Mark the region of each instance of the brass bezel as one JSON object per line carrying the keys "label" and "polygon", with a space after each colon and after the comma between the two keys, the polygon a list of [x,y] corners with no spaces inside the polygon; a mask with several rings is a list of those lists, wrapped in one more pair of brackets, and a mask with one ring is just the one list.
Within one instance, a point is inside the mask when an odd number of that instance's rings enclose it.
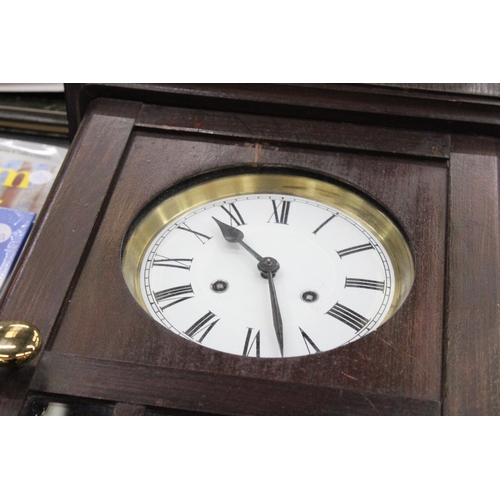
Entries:
{"label": "brass bezel", "polygon": [[393,300],[384,322],[392,316],[407,298],[414,280],[415,270],[413,257],[408,242],[394,221],[374,203],[344,186],[300,174],[262,173],[243,173],[217,178],[194,185],[172,195],[151,208],[135,226],[125,244],[122,261],[122,271],[129,290],[144,310],[149,312],[142,297],[139,279],[141,265],[145,252],[156,235],[167,225],[191,211],[209,203],[234,196],[260,194],[270,194],[298,196],[325,204],[352,217],[371,232],[384,247],[393,265],[395,276],[395,290]]}

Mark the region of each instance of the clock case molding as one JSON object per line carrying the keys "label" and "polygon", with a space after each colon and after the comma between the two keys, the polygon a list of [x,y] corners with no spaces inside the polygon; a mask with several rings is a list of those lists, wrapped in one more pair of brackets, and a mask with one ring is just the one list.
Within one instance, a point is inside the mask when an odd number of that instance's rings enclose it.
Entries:
{"label": "clock case molding", "polygon": [[[43,338],[43,352],[29,364],[13,370],[0,370],[0,414],[22,414],[26,399],[39,393],[47,397],[89,399],[114,405],[115,414],[140,414],[151,408],[217,414],[430,415],[500,415],[499,250],[498,165],[500,123],[500,92],[496,85],[393,86],[389,85],[128,85],[80,84],[66,86],[72,145],[51,195],[34,229],[1,305],[0,320],[21,319],[37,326]],[[344,183],[375,200],[394,216],[406,234],[415,257],[416,279],[409,297],[397,314],[377,331],[359,341],[335,350],[304,358],[276,359],[246,359],[206,349],[168,333],[148,316],[132,298],[121,275],[120,258],[123,238],[139,212],[167,189],[229,169],[265,170],[269,166],[280,169],[294,167],[305,173]]]}

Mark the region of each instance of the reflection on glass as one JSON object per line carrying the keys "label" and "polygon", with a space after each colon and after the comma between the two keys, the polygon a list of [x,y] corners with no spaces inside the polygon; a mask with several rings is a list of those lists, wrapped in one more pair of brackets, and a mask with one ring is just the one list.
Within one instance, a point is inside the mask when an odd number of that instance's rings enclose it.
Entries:
{"label": "reflection on glass", "polygon": [[114,403],[76,398],[66,398],[54,397],[46,395],[31,395],[28,398],[22,413],[23,416],[111,416],[120,415],[137,416],[141,415],[146,416],[193,416],[212,415],[207,413],[176,409],[148,407],[123,403]]}
{"label": "reflection on glass", "polygon": [[43,416],[67,416],[68,412],[69,409],[67,404],[55,402],[49,402],[43,414]]}
{"label": "reflection on glass", "polygon": [[113,416],[113,404],[85,400],[77,398],[69,399],[64,399],[52,398],[48,396],[29,396],[23,411],[24,416]]}

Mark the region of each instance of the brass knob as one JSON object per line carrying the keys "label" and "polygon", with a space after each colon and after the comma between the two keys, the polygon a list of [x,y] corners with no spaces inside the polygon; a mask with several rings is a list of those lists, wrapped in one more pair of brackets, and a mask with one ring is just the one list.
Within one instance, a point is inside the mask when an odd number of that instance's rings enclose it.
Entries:
{"label": "brass knob", "polygon": [[7,321],[5,322],[0,322],[0,366],[4,365],[19,365],[27,362],[34,358],[38,352],[41,346],[41,337],[37,329],[31,324],[21,321]]}

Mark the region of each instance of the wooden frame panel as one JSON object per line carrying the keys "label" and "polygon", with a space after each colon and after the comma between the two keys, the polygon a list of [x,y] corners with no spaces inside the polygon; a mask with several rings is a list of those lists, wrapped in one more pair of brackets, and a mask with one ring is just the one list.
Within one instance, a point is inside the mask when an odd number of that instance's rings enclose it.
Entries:
{"label": "wooden frame panel", "polygon": [[[46,344],[62,305],[69,287],[88,243],[125,148],[137,114],[140,108],[139,104],[115,101],[97,103],[86,119],[67,157],[44,209],[37,221],[1,306],[0,317],[2,321],[22,319],[37,326]],[[0,371],[0,415],[18,413],[39,358],[18,372]]]}
{"label": "wooden frame panel", "polygon": [[275,382],[259,379],[252,380],[204,372],[145,366],[133,363],[114,362],[48,352],[44,356],[32,384],[32,390],[50,393],[119,401],[135,404],[216,414],[239,415],[439,415],[442,407],[438,402],[407,398],[397,398],[369,392],[362,393],[335,388],[320,388],[303,384]]}
{"label": "wooden frame panel", "polygon": [[[487,97],[460,98],[439,93],[367,88],[362,86],[225,86],[112,86],[86,86],[78,99],[84,110],[100,91],[119,97],[138,97],[152,105],[106,99],[92,103],[69,154],[45,212],[41,216],[0,310],[2,319],[24,319],[39,325],[49,350],[29,366],[13,372],[0,371],[0,414],[18,414],[28,388],[82,397],[113,398],[126,404],[170,405],[195,411],[202,395],[214,398],[213,409],[222,413],[293,413],[293,400],[301,401],[301,413],[314,402],[317,414],[339,414],[337,405],[343,406],[346,414],[375,414],[373,406],[361,397],[364,393],[381,414],[437,414],[442,400],[444,415],[500,415],[499,221],[498,184],[498,139],[451,135],[456,132],[500,135],[500,103]],[[443,254],[444,242],[432,244],[428,256],[446,266],[446,285],[432,290],[446,316],[440,319],[433,308],[433,325],[442,322],[443,345],[441,391],[414,374],[414,344],[407,345],[408,371],[401,371],[403,391],[392,380],[388,396],[370,385],[356,387],[354,380],[341,387],[319,387],[302,383],[303,372],[280,367],[282,374],[292,374],[287,383],[264,370],[261,377],[275,377],[268,387],[278,384],[291,399],[283,406],[265,392],[266,383],[227,373],[220,376],[229,385],[247,391],[253,383],[253,395],[271,403],[274,411],[260,407],[257,399],[226,407],[227,390],[209,391],[202,366],[170,366],[152,340],[133,363],[112,350],[90,357],[57,352],[63,341],[54,335],[64,325],[73,292],[77,293],[93,258],[93,247],[110,243],[99,232],[112,200],[133,130],[140,134],[155,130],[183,140],[194,134],[210,143],[232,144],[241,161],[255,165],[331,154],[384,155],[393,163],[416,163],[425,169],[438,168],[448,179],[446,190],[436,184],[447,210],[446,258]],[[371,192],[370,175],[385,175],[381,164],[377,171],[345,164],[334,174]],[[424,227],[436,228],[436,218],[428,214],[418,223],[403,215],[402,223],[424,242]],[[428,346],[416,353],[423,371],[431,367],[433,380],[442,366]],[[427,320],[413,316],[411,303],[400,321],[410,323],[425,347]],[[419,192],[422,208],[433,186],[422,185],[418,174],[407,181]],[[214,171],[227,164],[228,158],[213,149],[205,159]],[[380,182],[376,198],[390,206],[390,184]],[[149,384],[156,389],[139,395],[135,384]],[[164,400],[153,399],[155,390],[166,392]],[[186,171],[176,171],[171,182],[182,179]],[[37,293],[42,281],[46,286],[43,294]],[[405,188],[402,175],[396,183]],[[102,383],[108,377],[112,379],[106,388]],[[442,167],[448,157],[449,171]],[[179,106],[170,109],[157,103]],[[421,283],[419,294],[426,293]],[[72,376],[71,363],[77,368]],[[189,175],[200,173],[196,168]]]}
{"label": "wooden frame panel", "polygon": [[444,415],[500,415],[500,273],[498,179],[498,140],[480,138],[454,137],[450,163],[450,206],[448,244],[448,277],[446,343],[444,399]]}
{"label": "wooden frame panel", "polygon": [[[441,196],[447,185],[447,169],[444,161],[414,159],[409,157],[362,155],[308,146],[315,136],[317,124],[303,122],[300,136],[306,147],[294,145],[292,139],[298,136],[294,123],[280,129],[281,142],[288,136],[289,145],[264,144],[212,136],[175,132],[152,133],[142,129],[135,134],[95,242],[53,342],[52,353],[74,355],[84,358],[105,359],[191,372],[199,371],[246,379],[247,388],[251,392],[254,379],[265,377],[271,381],[321,388],[376,393],[390,398],[427,401],[436,413],[441,395],[442,289],[444,285],[444,240],[446,217],[446,199]],[[123,235],[145,203],[182,179],[244,163],[254,170],[260,165],[297,165],[309,171],[344,179],[369,192],[396,214],[410,232],[424,265],[416,286],[424,302],[412,298],[397,320],[382,328],[379,335],[369,336],[363,349],[357,344],[343,348],[343,354],[323,353],[323,359],[295,360],[247,360],[207,350],[168,334],[133,302],[121,276],[119,256]],[[418,224],[423,220],[429,220],[428,228],[442,228],[433,233],[422,229]],[[428,329],[417,333],[418,327],[427,320]],[[406,190],[404,198],[396,194]],[[327,367],[334,367],[335,375]]]}

